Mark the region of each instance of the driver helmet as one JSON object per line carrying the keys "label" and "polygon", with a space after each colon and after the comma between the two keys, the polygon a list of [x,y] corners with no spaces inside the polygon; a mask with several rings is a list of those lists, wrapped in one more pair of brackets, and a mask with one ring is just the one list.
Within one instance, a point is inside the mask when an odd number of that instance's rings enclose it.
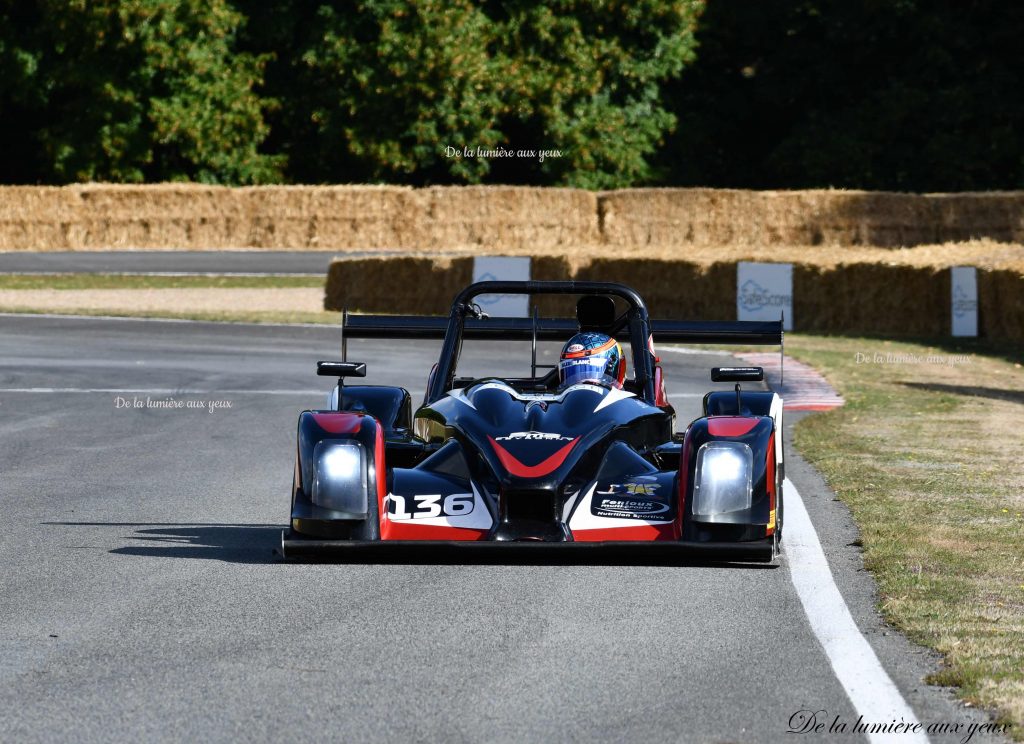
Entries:
{"label": "driver helmet", "polygon": [[588,331],[576,334],[564,346],[561,353],[558,368],[559,380],[562,385],[571,385],[586,381],[611,381],[620,387],[625,377],[625,358],[621,347],[615,339],[601,332]]}

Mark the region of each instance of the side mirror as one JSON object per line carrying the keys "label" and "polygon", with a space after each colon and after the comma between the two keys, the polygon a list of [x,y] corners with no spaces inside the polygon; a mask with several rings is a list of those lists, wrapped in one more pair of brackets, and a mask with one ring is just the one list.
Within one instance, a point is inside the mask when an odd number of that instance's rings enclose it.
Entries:
{"label": "side mirror", "polygon": [[357,362],[317,361],[317,374],[321,376],[328,376],[341,378],[348,377],[366,377],[366,363]]}
{"label": "side mirror", "polygon": [[764,371],[762,367],[716,367],[711,369],[711,380],[714,382],[755,382],[764,380]]}

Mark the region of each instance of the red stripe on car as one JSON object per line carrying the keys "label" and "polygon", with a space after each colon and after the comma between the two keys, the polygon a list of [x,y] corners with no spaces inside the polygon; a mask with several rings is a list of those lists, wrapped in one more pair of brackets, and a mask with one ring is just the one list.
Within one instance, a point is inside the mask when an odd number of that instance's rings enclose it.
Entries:
{"label": "red stripe on car", "polygon": [[493,437],[487,436],[501,463],[510,474],[521,478],[541,477],[549,474],[559,467],[565,460],[580,437],[577,437],[538,464],[531,466],[526,465],[501,446]]}
{"label": "red stripe on car", "polygon": [[346,412],[334,413],[321,413],[313,412],[312,416],[319,427],[328,432],[334,434],[354,434],[358,433],[362,425],[363,414],[350,413]]}
{"label": "red stripe on car", "polygon": [[573,537],[576,542],[627,541],[650,541],[678,539],[674,523],[667,523],[654,525],[649,524],[633,526],[572,530]]}
{"label": "red stripe on car", "polygon": [[710,435],[718,437],[736,437],[744,435],[750,432],[759,422],[759,418],[732,416],[722,416],[708,418],[708,431]]}
{"label": "red stripe on car", "polygon": [[391,541],[410,540],[417,541],[430,540],[453,541],[477,541],[485,539],[487,534],[486,530],[452,527],[441,525],[429,525],[417,524],[413,521],[397,521],[386,519],[382,521],[381,539]]}

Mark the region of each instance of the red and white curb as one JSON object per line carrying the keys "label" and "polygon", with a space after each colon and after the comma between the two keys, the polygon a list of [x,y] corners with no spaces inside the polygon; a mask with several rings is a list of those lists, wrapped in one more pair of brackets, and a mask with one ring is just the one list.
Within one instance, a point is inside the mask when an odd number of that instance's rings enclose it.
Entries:
{"label": "red and white curb", "polygon": [[771,388],[783,398],[785,410],[800,410],[819,411],[832,409],[843,405],[845,401],[832,387],[819,372],[810,366],[786,356],[784,362],[784,370],[780,368],[780,355],[776,353],[762,353],[741,353],[734,355],[749,365],[764,367],[766,380]]}

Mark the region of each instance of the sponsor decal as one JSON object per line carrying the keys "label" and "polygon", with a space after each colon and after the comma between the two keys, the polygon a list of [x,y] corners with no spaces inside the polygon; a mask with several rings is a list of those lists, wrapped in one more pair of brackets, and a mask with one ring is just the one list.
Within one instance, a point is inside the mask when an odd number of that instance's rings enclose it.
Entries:
{"label": "sponsor decal", "polygon": [[609,484],[607,490],[595,492],[591,509],[594,516],[603,517],[646,519],[654,515],[666,514],[672,506],[668,502],[657,500],[657,491],[660,487],[659,483],[634,481],[618,484]]}
{"label": "sponsor decal", "polygon": [[978,301],[969,297],[962,287],[958,285],[953,289],[953,300],[952,307],[953,313],[956,318],[961,318],[970,313],[976,313],[978,309]]}
{"label": "sponsor decal", "polygon": [[585,347],[581,344],[573,344],[568,347],[566,351],[571,353],[575,352],[579,352],[583,351]]}
{"label": "sponsor decal", "polygon": [[656,483],[648,483],[630,482],[621,484],[609,484],[609,491],[598,491],[597,495],[612,495],[621,494],[654,496],[660,485]]}
{"label": "sponsor decal", "polygon": [[518,440],[539,441],[570,441],[574,438],[556,433],[529,431],[527,432],[512,432],[507,435],[496,438],[496,441],[514,441]]}
{"label": "sponsor decal", "polygon": [[[475,256],[473,263],[473,282],[493,281],[526,280],[530,278],[531,259],[527,257],[491,256]],[[529,313],[529,296],[521,294],[482,294],[475,297],[474,302],[480,305],[482,309],[492,316],[509,317],[527,317]]]}
{"label": "sponsor decal", "polygon": [[774,294],[752,279],[748,279],[740,288],[739,297],[739,303],[743,309],[751,312],[767,307],[785,307],[791,305],[792,301],[791,295],[781,294]]}
{"label": "sponsor decal", "polygon": [[389,519],[399,521],[443,517],[455,517],[468,515],[473,512],[475,503],[473,493],[458,493],[449,495],[437,494],[414,495],[407,497],[393,494],[389,494],[386,498],[384,504]]}

